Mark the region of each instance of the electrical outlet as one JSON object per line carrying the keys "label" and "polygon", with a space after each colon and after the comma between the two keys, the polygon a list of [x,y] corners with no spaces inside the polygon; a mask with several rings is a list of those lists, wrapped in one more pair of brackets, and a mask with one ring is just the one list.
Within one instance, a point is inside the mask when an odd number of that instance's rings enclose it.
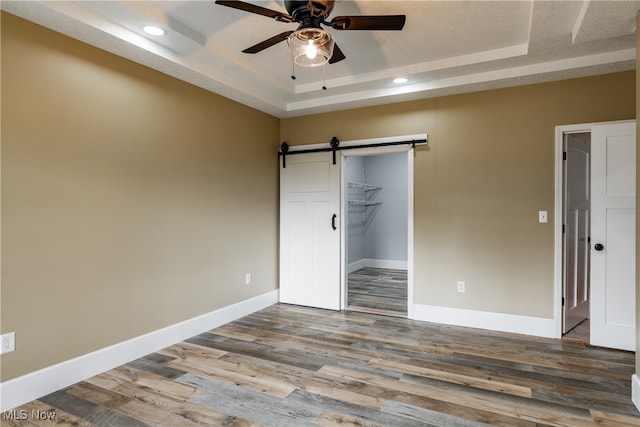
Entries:
{"label": "electrical outlet", "polygon": [[457,284],[457,289],[459,293],[464,293],[465,291],[465,282],[463,281],[458,281]]}
{"label": "electrical outlet", "polygon": [[245,285],[250,285],[251,283],[251,273],[246,273],[245,278]]}
{"label": "electrical outlet", "polygon": [[0,354],[2,354],[15,351],[15,332],[11,332],[11,333],[4,334],[0,336]]}

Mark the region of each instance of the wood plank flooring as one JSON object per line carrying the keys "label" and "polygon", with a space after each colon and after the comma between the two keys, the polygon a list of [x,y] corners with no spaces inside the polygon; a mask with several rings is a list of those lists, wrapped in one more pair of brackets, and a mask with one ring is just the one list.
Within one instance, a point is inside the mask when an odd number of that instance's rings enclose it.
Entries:
{"label": "wood plank flooring", "polygon": [[590,343],[590,319],[586,319],[579,324],[568,332],[562,337],[563,340],[572,341],[588,344]]}
{"label": "wood plank flooring", "polygon": [[443,326],[368,313],[350,311],[338,312],[278,304],[54,393],[2,415],[1,425],[37,426],[60,425],[87,426],[269,426],[487,426],[640,426],[640,414],[630,401],[634,354],[575,343],[466,328]]}
{"label": "wood plank flooring", "polygon": [[348,275],[348,307],[350,310],[367,312],[406,317],[407,313],[407,270],[401,270],[374,268],[367,267],[358,270]]}

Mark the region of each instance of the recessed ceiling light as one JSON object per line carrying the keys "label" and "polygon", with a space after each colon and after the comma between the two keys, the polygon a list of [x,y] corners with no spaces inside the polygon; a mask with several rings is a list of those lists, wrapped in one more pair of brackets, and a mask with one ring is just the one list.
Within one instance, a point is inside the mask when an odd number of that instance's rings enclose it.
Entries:
{"label": "recessed ceiling light", "polygon": [[148,25],[142,28],[147,33],[156,36],[160,36],[165,34],[164,30],[160,28],[155,26]]}
{"label": "recessed ceiling light", "polygon": [[392,81],[396,84],[400,84],[407,83],[408,81],[408,79],[404,77],[399,77],[397,78],[396,78]]}

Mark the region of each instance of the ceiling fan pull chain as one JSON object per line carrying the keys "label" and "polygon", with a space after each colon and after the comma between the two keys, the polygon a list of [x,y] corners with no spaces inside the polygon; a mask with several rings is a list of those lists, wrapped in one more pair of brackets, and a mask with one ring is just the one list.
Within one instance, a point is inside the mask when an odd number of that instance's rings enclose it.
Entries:
{"label": "ceiling fan pull chain", "polygon": [[292,70],[291,79],[294,80],[296,79],[295,72],[295,63],[292,58]]}
{"label": "ceiling fan pull chain", "polygon": [[326,83],[326,64],[324,64],[322,65],[323,77],[323,84],[322,88],[325,92],[327,90]]}

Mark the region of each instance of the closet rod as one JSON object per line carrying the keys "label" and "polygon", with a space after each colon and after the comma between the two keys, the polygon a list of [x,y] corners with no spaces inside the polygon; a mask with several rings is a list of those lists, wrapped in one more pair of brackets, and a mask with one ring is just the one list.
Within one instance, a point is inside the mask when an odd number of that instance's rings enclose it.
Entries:
{"label": "closet rod", "polygon": [[367,144],[357,145],[352,145],[341,147],[339,145],[339,140],[334,136],[331,140],[329,147],[324,147],[312,149],[304,149],[289,152],[289,145],[285,142],[282,143],[277,157],[283,156],[283,168],[286,168],[286,156],[296,154],[322,152],[333,152],[333,164],[336,165],[336,152],[340,150],[358,149],[365,148],[371,148],[387,146],[408,145],[412,145],[413,149],[417,145],[426,144],[429,140],[425,138],[401,141],[385,142]]}

